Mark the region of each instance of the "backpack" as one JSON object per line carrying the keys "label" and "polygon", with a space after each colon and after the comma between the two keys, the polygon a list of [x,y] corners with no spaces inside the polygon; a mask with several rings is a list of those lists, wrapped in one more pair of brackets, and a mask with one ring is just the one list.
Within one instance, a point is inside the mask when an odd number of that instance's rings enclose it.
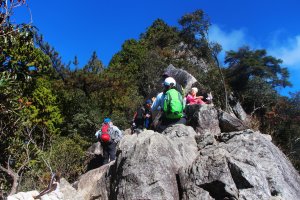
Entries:
{"label": "backpack", "polygon": [[100,140],[105,143],[110,141],[110,136],[109,132],[110,126],[108,123],[104,123],[101,128],[101,131]]}
{"label": "backpack", "polygon": [[169,89],[165,94],[164,104],[163,109],[165,116],[168,119],[179,119],[183,117],[183,110],[184,108],[183,103],[183,99],[181,94],[175,89]]}
{"label": "backpack", "polygon": [[145,111],[144,107],[139,107],[136,112],[135,114],[134,121],[138,129],[139,128],[143,128],[144,124],[144,117]]}
{"label": "backpack", "polygon": [[139,107],[136,112],[135,120],[143,120],[145,111],[144,107]]}

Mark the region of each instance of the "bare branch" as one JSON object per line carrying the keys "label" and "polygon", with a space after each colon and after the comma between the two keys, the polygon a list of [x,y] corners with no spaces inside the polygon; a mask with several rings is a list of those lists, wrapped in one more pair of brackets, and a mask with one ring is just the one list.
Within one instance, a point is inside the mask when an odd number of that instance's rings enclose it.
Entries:
{"label": "bare branch", "polygon": [[265,107],[265,106],[263,103],[262,106],[256,107],[254,102],[253,110],[250,115],[252,117],[256,111]]}
{"label": "bare branch", "polygon": [[4,32],[3,28],[8,25],[10,24],[9,21],[9,17],[13,14],[13,10],[24,5],[25,5],[28,11],[30,18],[30,22],[26,24],[32,24],[32,14],[30,9],[28,5],[25,0],[12,0],[9,2],[6,0],[4,4],[2,5],[0,5],[0,36],[4,36],[9,35],[20,30],[18,26],[13,26],[15,27],[11,30],[6,32]]}
{"label": "bare branch", "polygon": [[16,193],[19,179],[19,175],[12,170],[9,166],[9,161],[7,164],[7,168],[4,168],[4,167],[0,165],[0,170],[1,170],[8,174],[13,180],[13,182],[11,190],[9,195],[12,195]]}

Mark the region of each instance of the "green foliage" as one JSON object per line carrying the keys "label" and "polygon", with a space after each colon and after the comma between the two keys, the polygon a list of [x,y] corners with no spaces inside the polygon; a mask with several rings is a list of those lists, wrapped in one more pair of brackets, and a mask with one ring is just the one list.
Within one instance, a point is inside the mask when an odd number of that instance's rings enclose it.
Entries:
{"label": "green foliage", "polygon": [[[224,86],[221,80],[222,80],[222,78],[220,72],[216,66],[212,67],[211,68],[208,72],[204,73],[197,73],[195,77],[200,83],[200,88],[204,89],[207,93],[207,91],[211,91],[214,98],[214,100],[213,101],[215,106],[221,108],[225,110],[226,107],[225,102],[225,97],[226,95],[224,90]],[[228,88],[227,84],[226,87]]]}
{"label": "green foliage", "polygon": [[40,73],[50,73],[50,61],[49,57],[44,54],[40,49],[35,48],[33,38],[33,33],[34,29],[29,26],[25,26],[18,30],[11,33],[11,34],[0,37],[1,50],[0,53],[0,71],[9,71],[12,75],[16,76],[16,79],[19,80],[24,81],[31,77],[38,75]]}
{"label": "green foliage", "polygon": [[102,72],[104,69],[104,67],[101,61],[99,60],[97,55],[95,51],[94,51],[91,57],[86,66],[84,66],[83,71],[86,72],[90,72],[94,74],[98,74]]}
{"label": "green foliage", "polygon": [[263,80],[274,88],[280,86],[282,87],[291,86],[290,82],[288,80],[289,74],[286,68],[282,68],[280,65],[282,61],[271,56],[267,56],[266,50],[250,50],[248,46],[240,48],[237,52],[231,51],[227,52],[225,62],[229,64],[227,75],[231,85],[235,90],[243,90],[251,79],[254,77],[259,78]]}
{"label": "green foliage", "polygon": [[186,44],[188,44],[189,48],[190,49],[194,49],[194,50],[198,55],[207,60],[210,60],[211,56],[208,39],[208,32],[210,25],[211,25],[207,15],[205,14],[203,10],[197,10],[192,13],[187,14],[182,17],[179,21],[179,23],[182,27],[180,34],[181,37]]}
{"label": "green foliage", "polygon": [[279,95],[278,95],[276,90],[273,89],[271,85],[267,83],[260,78],[256,77],[255,77],[250,80],[249,81],[247,85],[243,94],[243,104],[246,109],[250,112],[261,107],[261,108],[268,107],[275,104],[278,100]]}
{"label": "green foliage", "polygon": [[298,171],[300,170],[300,93],[299,91],[295,93],[291,93],[291,98],[286,98],[282,97],[278,99],[278,101],[274,105],[271,111],[266,113],[263,123],[263,131],[272,135],[274,141],[284,152],[290,159]]}
{"label": "green foliage", "polygon": [[[133,113],[133,111],[138,104],[140,102],[141,98],[138,93],[138,88],[141,84],[140,83],[143,80],[139,80],[140,82],[137,82],[139,75],[141,65],[146,55],[147,50],[146,50],[145,46],[134,40],[129,40],[124,43],[120,52],[115,55],[109,65],[109,68],[102,74],[101,78],[102,82],[106,89],[102,91],[100,96],[102,97],[101,108],[104,109],[108,109],[108,113],[111,114],[115,110],[126,112],[128,116]],[[115,73],[118,71],[122,71],[122,73]]]}
{"label": "green foliage", "polygon": [[63,177],[70,181],[71,182],[75,181],[78,176],[84,171],[85,149],[82,149],[81,145],[69,138],[57,138],[54,142],[53,140],[52,148],[49,152],[48,151],[49,155],[50,164],[53,169],[52,170],[56,172],[61,172]]}
{"label": "green foliage", "polygon": [[144,98],[148,98],[154,96],[161,91],[162,91],[161,78],[161,74],[163,74],[164,69],[169,63],[165,60],[163,56],[159,55],[161,53],[154,50],[150,50],[147,54],[142,63],[140,66],[140,70],[139,71],[137,81],[138,79],[139,94],[141,94]]}
{"label": "green foliage", "polygon": [[[99,122],[100,114],[102,113],[99,107],[99,101],[100,101],[99,97],[98,92],[94,92],[87,96],[84,91],[78,88],[71,87],[70,85],[64,85],[63,82],[58,81],[53,85],[56,89],[58,95],[59,107],[63,116],[64,116],[64,120],[60,127],[61,127],[61,134],[65,136],[72,136],[76,134],[80,135],[86,139],[91,141],[95,134],[93,134],[96,130],[96,126]],[[75,77],[69,77],[74,81],[76,81]]]}
{"label": "green foliage", "polygon": [[51,89],[51,83],[46,80],[47,79],[42,78],[38,78],[36,81],[34,90],[32,91],[32,95],[30,98],[32,101],[30,105],[24,111],[25,113],[28,117],[28,121],[31,125],[34,124],[45,126],[45,128],[49,131],[50,135],[57,133],[59,131],[58,126],[58,125],[62,123],[63,119],[61,115],[56,96]]}
{"label": "green foliage", "polygon": [[51,64],[53,69],[53,78],[57,79],[59,78],[64,79],[67,74],[65,74],[67,70],[65,64],[62,63],[62,59],[59,54],[49,43],[45,42],[42,35],[40,35],[36,32],[34,32],[34,41],[37,47],[46,55],[50,58]]}
{"label": "green foliage", "polygon": [[[271,56],[267,56],[266,50],[252,50],[248,47],[241,47],[237,52],[231,51],[227,52],[225,62],[229,64],[228,68],[226,72],[226,77],[229,84],[234,91],[239,95],[247,110],[250,111],[257,107],[265,107],[265,104],[272,104],[274,99],[273,98],[277,96],[275,88],[278,87],[285,87],[291,85],[288,79],[289,75],[286,68],[282,68],[280,65],[282,61]],[[258,90],[258,88],[266,90]]]}
{"label": "green foliage", "polygon": [[179,39],[179,35],[178,31],[175,27],[171,27],[164,22],[163,20],[159,19],[158,19],[153,22],[153,24],[147,29],[146,33],[142,34],[141,37],[142,41],[144,41],[149,48],[153,49],[157,48],[174,47],[174,44],[178,44],[180,42]]}

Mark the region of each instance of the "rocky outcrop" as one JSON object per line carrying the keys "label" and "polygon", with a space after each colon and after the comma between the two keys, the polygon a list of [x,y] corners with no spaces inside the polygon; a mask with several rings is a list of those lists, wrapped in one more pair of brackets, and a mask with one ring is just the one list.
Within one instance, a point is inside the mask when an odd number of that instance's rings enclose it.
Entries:
{"label": "rocky outcrop", "polygon": [[101,145],[101,143],[99,142],[94,143],[92,146],[91,146],[88,148],[87,153],[91,155],[102,155],[103,151]]}
{"label": "rocky outcrop", "polygon": [[188,45],[183,42],[180,42],[180,43],[174,51],[174,57],[175,59],[187,61],[197,67],[200,72],[207,72],[210,68],[208,64],[204,60],[204,59],[198,57],[194,55],[194,54],[188,47]]}
{"label": "rocky outcrop", "polygon": [[99,167],[102,165],[103,165],[103,150],[100,142],[95,142],[97,143],[92,144],[88,149],[86,153],[87,153],[88,159],[86,161],[87,169],[88,171]]}
{"label": "rocky outcrop", "polygon": [[142,199],[209,200],[237,199],[242,200],[300,200],[300,176],[285,156],[271,141],[271,137],[251,130],[244,126],[242,121],[222,111],[216,109],[210,105],[201,106],[196,105],[190,107],[189,123],[194,126],[174,125],[164,130],[161,134],[153,131],[144,131],[138,134],[125,135],[117,147],[117,157],[115,161],[88,172],[80,177],[73,188],[67,183],[61,182],[61,191],[66,199],[100,200],[117,199]]}
{"label": "rocky outcrop", "polygon": [[[136,134],[125,137],[120,143],[118,157],[116,161],[116,167],[114,172],[115,176],[112,177],[112,184],[116,191],[111,191],[110,198],[113,199],[179,199],[178,180],[178,171],[180,167],[185,167],[192,162],[197,154],[197,145],[193,138],[196,133],[191,128],[181,127],[176,126],[177,130],[166,130],[164,135],[150,131],[145,131],[140,134]],[[189,146],[185,145],[190,141]]]}
{"label": "rocky outcrop", "polygon": [[63,200],[80,200],[84,199],[83,196],[80,195],[77,191],[66,179],[62,178],[60,181],[60,190],[63,195]]}
{"label": "rocky outcrop", "polygon": [[182,199],[249,199],[253,200],[270,199],[273,197],[294,200],[299,199],[300,195],[300,178],[298,173],[280,150],[260,133],[247,130],[246,131],[234,132],[221,134],[220,143],[216,145],[210,145],[201,150],[198,156],[191,166],[181,171],[180,177],[183,193]]}
{"label": "rocky outcrop", "polygon": [[222,132],[226,132],[239,131],[247,129],[249,129],[249,127],[241,120],[235,117],[234,117],[228,113],[227,113],[223,111],[219,110],[219,124]]}
{"label": "rocky outcrop", "polygon": [[27,192],[20,192],[16,194],[9,196],[8,196],[7,200],[34,200],[34,198],[33,197],[38,195],[40,193],[37,191],[31,191]]}
{"label": "rocky outcrop", "polygon": [[[28,192],[20,192],[14,195],[8,196],[7,200],[34,200],[34,197],[40,194],[39,193],[38,191],[30,191]],[[64,197],[63,193],[59,190],[56,190],[54,191],[44,195],[39,198],[41,200],[68,200],[71,198],[64,198]],[[77,196],[72,196],[71,200],[72,199],[77,200],[77,198],[72,198]]]}
{"label": "rocky outcrop", "polygon": [[186,107],[187,123],[193,127],[198,134],[208,134],[217,135],[221,133],[221,130],[219,126],[218,112],[214,106],[208,104],[202,105],[194,104],[196,105],[189,105]]}
{"label": "rocky outcrop", "polygon": [[77,190],[77,194],[75,195],[81,196],[83,200],[98,199],[104,200],[108,199],[108,195],[110,188],[109,189],[110,178],[106,178],[109,177],[109,172],[112,165],[114,165],[114,162],[110,162],[110,163],[93,170],[89,171],[80,177],[78,181],[76,182],[75,186]]}
{"label": "rocky outcrop", "polygon": [[191,88],[193,84],[195,84],[197,82],[196,78],[186,71],[182,69],[175,68],[171,63],[165,70],[166,73],[168,73],[168,75],[173,77],[183,88],[184,89],[184,93],[187,94]]}
{"label": "rocky outcrop", "polygon": [[248,122],[248,116],[238,100],[232,95],[234,94],[230,94],[228,100],[229,98],[229,104],[231,109],[231,113],[236,117],[241,120],[245,122]]}

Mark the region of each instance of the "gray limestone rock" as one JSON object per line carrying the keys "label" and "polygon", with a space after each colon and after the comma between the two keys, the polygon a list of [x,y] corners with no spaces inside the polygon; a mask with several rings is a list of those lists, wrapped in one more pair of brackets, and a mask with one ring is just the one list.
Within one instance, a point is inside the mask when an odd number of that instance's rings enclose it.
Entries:
{"label": "gray limestone rock", "polygon": [[220,126],[219,128],[218,112],[213,105],[206,104],[204,105],[200,105],[194,104],[196,105],[189,105],[186,107],[187,123],[193,127],[197,133],[198,134],[208,134],[217,135],[221,133]]}
{"label": "gray limestone rock", "polygon": [[199,58],[199,56],[195,56],[193,52],[188,48],[188,45],[183,42],[179,42],[181,43],[174,49],[174,58],[179,60],[183,60],[187,61],[192,64],[196,66],[198,70],[202,73],[204,72],[205,74],[210,68],[210,66],[205,62],[203,58]]}
{"label": "gray limestone rock", "polygon": [[229,103],[232,111],[235,116],[239,119],[246,122],[249,120],[247,115],[245,111],[238,100],[233,96],[233,94],[232,94],[230,95],[229,96]]}
{"label": "gray limestone rock", "polygon": [[84,199],[81,195],[77,193],[76,189],[73,187],[72,186],[66,179],[62,178],[60,181],[60,190],[63,194],[63,199],[66,200],[80,200]]}
{"label": "gray limestone rock", "polygon": [[[111,193],[110,199],[179,199],[178,180],[178,176],[177,176],[179,168],[186,166],[192,162],[197,154],[196,142],[192,139],[196,133],[189,128],[185,129],[185,127],[175,126],[177,128],[172,131],[170,129],[165,131],[165,135],[150,131],[145,131],[139,134],[128,135],[124,137],[120,144],[118,156],[116,161],[115,176],[113,176],[111,184],[115,189],[115,193]],[[189,142],[190,147],[185,146]]]}
{"label": "gray limestone rock", "polygon": [[165,72],[169,74],[169,76],[171,76],[183,87],[185,95],[186,94],[187,94],[191,88],[193,84],[197,82],[196,78],[192,75],[186,71],[182,69],[175,68],[171,63],[165,70]]}
{"label": "gray limestone rock", "polygon": [[[132,135],[125,135],[117,148],[117,156],[116,161],[90,171],[81,176],[77,182],[75,191],[63,178],[61,182],[61,191],[65,199],[101,200],[116,199],[142,199],[209,200],[237,199],[242,200],[300,200],[300,176],[286,157],[271,141],[271,137],[249,129],[240,131],[226,132],[219,133],[217,113],[214,107],[208,107],[198,107],[195,116],[198,122],[202,121],[205,125],[197,127],[205,129],[196,133],[191,126],[179,125],[174,125],[164,130],[161,134],[148,130]],[[18,193],[17,195],[31,197],[32,193]],[[206,112],[207,117],[202,117],[201,112]]]}
{"label": "gray limestone rock", "polygon": [[249,129],[249,127],[241,120],[223,111],[219,111],[219,124],[222,132],[226,132],[239,131],[247,129]]}
{"label": "gray limestone rock", "polygon": [[94,143],[92,146],[91,146],[88,148],[87,153],[91,155],[102,155],[103,153],[103,149],[102,151],[101,143],[99,142]]}
{"label": "gray limestone rock", "polygon": [[[180,172],[180,177],[183,193],[183,199],[192,199],[196,196],[202,196],[202,189],[209,193],[212,198],[217,199],[229,199],[268,200],[271,198],[276,199],[280,198],[292,200],[300,199],[300,176],[280,150],[260,133],[249,130],[245,130],[240,132],[222,133],[220,137],[222,142],[216,145],[210,145],[201,150],[200,154],[192,165]],[[198,191],[197,195],[194,191]]]}
{"label": "gray limestone rock", "polygon": [[109,180],[108,176],[110,168],[114,165],[115,161],[113,161],[96,169],[89,171],[81,176],[76,184],[77,190],[77,195],[81,197],[82,197],[83,200],[88,200],[92,199],[96,200],[99,199],[103,200],[107,200],[110,191],[109,184]]}

